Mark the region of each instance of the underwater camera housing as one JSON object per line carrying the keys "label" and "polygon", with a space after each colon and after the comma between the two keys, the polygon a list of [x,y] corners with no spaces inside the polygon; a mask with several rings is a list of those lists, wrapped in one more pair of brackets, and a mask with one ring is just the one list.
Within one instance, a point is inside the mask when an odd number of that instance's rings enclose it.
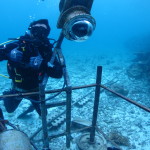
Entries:
{"label": "underwater camera housing", "polygon": [[67,1],[62,0],[59,5],[60,11],[61,12],[58,20],[57,27],[62,29],[64,36],[69,40],[77,41],[79,42],[87,40],[92,34],[95,29],[96,24],[95,19],[91,16],[90,12],[92,5],[93,1],[91,0],[65,0]]}

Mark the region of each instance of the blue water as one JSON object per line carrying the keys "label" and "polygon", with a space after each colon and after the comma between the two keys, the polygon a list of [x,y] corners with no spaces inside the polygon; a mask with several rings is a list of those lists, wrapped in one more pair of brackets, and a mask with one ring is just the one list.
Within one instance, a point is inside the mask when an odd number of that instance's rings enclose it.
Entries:
{"label": "blue water", "polygon": [[[124,1],[117,0],[111,1],[113,0],[106,0],[98,1],[100,0],[95,0],[92,9],[92,15],[96,20],[97,24],[96,29],[92,37],[87,42],[81,43],[75,43],[68,41],[64,44],[64,48],[74,45],[74,50],[85,53],[91,49],[93,49],[91,53],[95,53],[101,51],[107,51],[105,50],[111,51],[115,49],[121,48],[123,49],[127,42],[134,38],[141,38],[145,36],[150,33],[150,13],[149,9],[150,1],[148,0],[122,0]],[[50,37],[57,38],[59,34],[60,30],[56,29],[57,20],[59,15],[58,6],[59,0],[47,0],[43,1],[37,0],[1,0],[1,7],[0,11],[1,25],[0,31],[1,35],[0,38],[0,42],[6,41],[10,37],[18,37],[25,32],[30,22],[42,18],[48,18],[52,29]]]}
{"label": "blue water", "polygon": [[[132,82],[128,80],[119,72],[126,67],[131,64],[127,60],[131,61],[128,57],[136,52],[143,51],[150,51],[150,10],[149,8],[150,4],[150,0],[95,0],[92,8],[91,14],[95,18],[96,22],[96,28],[93,34],[87,41],[83,42],[77,42],[69,41],[65,39],[62,45],[62,50],[65,56],[72,84],[75,85],[79,85],[87,83],[95,82],[95,74],[97,65],[104,65],[104,74],[102,83],[114,79],[116,80],[115,75],[120,82],[120,83],[125,84],[131,92],[129,96],[130,97],[147,106],[150,107],[149,98],[149,92],[143,90],[149,90],[150,88],[149,86],[143,88],[139,87],[138,91],[137,88],[141,85],[142,81],[137,83],[129,84]],[[49,37],[57,39],[61,30],[56,28],[59,15],[59,10],[58,8],[59,0],[1,0],[0,5],[0,17],[1,21],[0,28],[0,43],[4,42],[8,40],[8,38],[16,38],[24,34],[28,27],[31,22],[39,19],[44,18],[48,19],[51,27],[51,33]],[[143,128],[145,127],[145,131],[143,137],[146,136],[148,137],[146,128],[149,124],[147,120],[147,124],[140,118],[135,119],[137,115],[140,116],[135,110],[139,110],[136,106],[132,111],[128,110],[127,115],[134,112],[134,119],[128,119],[128,126],[130,122],[133,126],[136,121],[142,122]],[[2,92],[4,86],[5,87],[9,87],[10,84],[8,80],[4,81],[4,79],[0,76],[0,82],[3,83],[3,87],[0,88]],[[5,62],[1,62],[0,67],[2,68],[0,74],[6,74]],[[129,105],[127,103],[126,106],[122,108],[122,112],[126,112],[125,108]],[[117,111],[118,107],[116,105],[116,115],[114,112],[114,118],[118,115]],[[113,105],[117,104],[123,106],[126,104],[118,103],[118,101]],[[145,115],[143,118],[148,115],[141,112]],[[112,107],[111,101],[109,106]],[[133,136],[130,141],[134,140]],[[145,91],[146,95],[142,95]],[[140,92],[141,88],[143,93]],[[126,130],[121,128],[123,131]],[[138,150],[143,150],[141,149],[135,149]],[[106,109],[108,109],[106,104]],[[121,115],[124,117],[124,114]]]}

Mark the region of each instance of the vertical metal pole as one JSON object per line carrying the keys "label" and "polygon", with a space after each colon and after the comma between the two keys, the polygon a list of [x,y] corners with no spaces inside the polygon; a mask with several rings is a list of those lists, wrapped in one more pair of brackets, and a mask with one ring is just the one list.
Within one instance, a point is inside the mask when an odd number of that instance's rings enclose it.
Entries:
{"label": "vertical metal pole", "polygon": [[71,108],[72,94],[72,90],[69,76],[67,70],[66,66],[65,59],[62,52],[60,47],[64,37],[63,33],[61,32],[59,39],[59,41],[56,46],[55,48],[57,48],[54,50],[57,50],[57,54],[61,64],[63,67],[63,72],[64,80],[66,87],[66,147],[69,148],[70,148],[70,144],[71,130]]}
{"label": "vertical metal pole", "polygon": [[[47,126],[47,116],[46,118],[47,112],[45,98],[45,87],[47,83],[48,79],[48,77],[45,73],[45,77],[42,83],[39,84],[39,94],[40,92],[39,96],[41,101],[41,111],[42,121],[43,137],[43,150],[50,150],[49,147],[48,135]],[[59,49],[61,46],[62,42],[64,38],[63,34],[61,33],[63,32],[61,32],[57,43],[55,49],[57,52],[57,48]],[[52,63],[54,62],[56,54],[57,53],[55,52],[52,57],[54,57],[52,61]]]}
{"label": "vertical metal pole", "polygon": [[102,73],[102,66],[98,66],[97,69],[96,85],[95,93],[95,97],[93,110],[92,125],[91,131],[90,134],[90,142],[93,143],[95,139],[95,135],[96,125],[98,113],[99,102],[100,92],[101,79]]}
{"label": "vertical metal pole", "polygon": [[39,95],[41,102],[41,110],[42,122],[43,136],[43,150],[50,150],[49,147],[48,137],[47,126],[47,119],[46,118],[47,112],[45,100],[45,86],[41,84],[39,87],[40,88],[39,91],[40,95]]}
{"label": "vertical metal pole", "polygon": [[71,108],[72,94],[72,90],[70,82],[70,79],[67,71],[64,57],[61,51],[61,49],[56,50],[58,51],[58,55],[60,59],[61,63],[62,61],[63,66],[63,70],[64,80],[66,87],[66,147],[69,148],[70,148],[70,144],[71,130]]}
{"label": "vertical metal pole", "polygon": [[66,102],[67,100],[66,107],[66,147],[69,148],[70,148],[70,144],[71,130],[71,103],[72,91],[71,86],[68,86],[67,89],[66,93],[67,97]]}

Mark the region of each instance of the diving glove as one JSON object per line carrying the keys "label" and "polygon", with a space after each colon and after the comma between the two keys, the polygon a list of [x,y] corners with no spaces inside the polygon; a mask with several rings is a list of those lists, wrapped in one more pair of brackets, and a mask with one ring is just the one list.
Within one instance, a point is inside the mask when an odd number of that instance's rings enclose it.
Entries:
{"label": "diving glove", "polygon": [[42,63],[43,59],[41,56],[35,56],[37,57],[32,57],[31,56],[30,61],[28,65],[28,66],[36,70],[39,69]]}
{"label": "diving glove", "polygon": [[23,54],[21,51],[17,50],[17,48],[14,49],[10,51],[12,52],[8,53],[7,58],[8,56],[8,60],[10,60],[14,62],[22,62]]}

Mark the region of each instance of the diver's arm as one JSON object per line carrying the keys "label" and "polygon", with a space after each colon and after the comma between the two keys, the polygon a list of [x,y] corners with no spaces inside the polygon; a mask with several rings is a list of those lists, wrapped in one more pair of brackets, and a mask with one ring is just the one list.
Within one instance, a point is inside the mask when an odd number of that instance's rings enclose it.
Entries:
{"label": "diver's arm", "polygon": [[12,43],[5,45],[0,46],[0,61],[4,60],[8,60],[8,55],[11,51],[12,50],[17,47],[18,47],[18,45],[15,41],[15,43]]}

